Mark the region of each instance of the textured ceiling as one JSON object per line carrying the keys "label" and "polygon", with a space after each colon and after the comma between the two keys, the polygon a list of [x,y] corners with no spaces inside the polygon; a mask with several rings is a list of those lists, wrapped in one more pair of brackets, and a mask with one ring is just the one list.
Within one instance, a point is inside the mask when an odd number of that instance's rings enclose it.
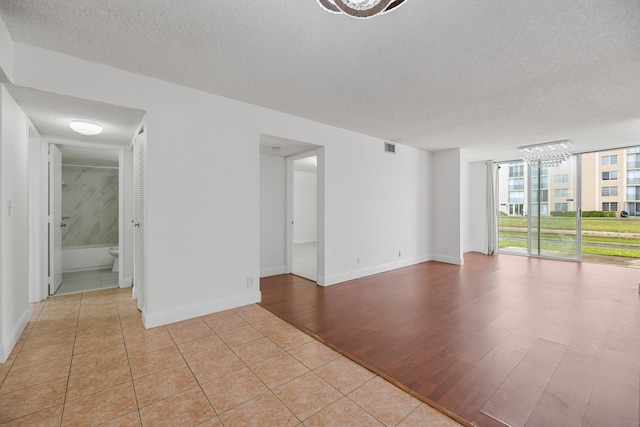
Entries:
{"label": "textured ceiling", "polygon": [[[130,144],[137,131],[145,111],[117,106],[110,104],[36,90],[10,84],[6,84],[8,91],[25,112],[41,135],[90,142],[124,145]],[[103,132],[96,136],[89,137],[79,135],[70,129],[69,122],[78,119],[98,123],[103,126]]]}
{"label": "textured ceiling", "polygon": [[507,148],[552,140],[572,139],[577,151],[640,143],[640,0],[409,0],[397,11],[364,21],[327,13],[313,0],[251,0],[178,2],[174,0],[0,0],[0,13],[14,40],[38,46],[393,141],[431,150],[463,147],[476,159],[504,156]]}

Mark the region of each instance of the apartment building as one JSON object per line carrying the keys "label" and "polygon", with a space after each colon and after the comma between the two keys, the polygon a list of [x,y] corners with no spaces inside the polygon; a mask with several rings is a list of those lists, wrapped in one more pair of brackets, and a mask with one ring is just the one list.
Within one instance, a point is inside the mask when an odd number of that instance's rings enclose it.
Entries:
{"label": "apartment building", "polygon": [[[620,149],[586,153],[581,155],[581,205],[583,211],[614,211],[617,215],[640,216],[640,146]],[[514,162],[501,165],[499,179],[500,212],[505,215],[526,215],[529,197],[528,183],[531,179],[531,195],[534,215],[539,208],[541,215],[549,215],[553,212],[575,211],[578,202],[577,198],[578,184],[575,178],[576,172],[575,162],[569,161],[555,167],[530,168],[522,162]]]}

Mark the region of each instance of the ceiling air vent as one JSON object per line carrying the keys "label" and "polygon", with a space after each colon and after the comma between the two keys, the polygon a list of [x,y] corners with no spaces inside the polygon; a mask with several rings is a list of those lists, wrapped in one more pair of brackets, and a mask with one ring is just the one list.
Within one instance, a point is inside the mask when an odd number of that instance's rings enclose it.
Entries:
{"label": "ceiling air vent", "polygon": [[384,150],[385,152],[395,154],[396,148],[395,144],[389,142],[385,142],[384,145]]}

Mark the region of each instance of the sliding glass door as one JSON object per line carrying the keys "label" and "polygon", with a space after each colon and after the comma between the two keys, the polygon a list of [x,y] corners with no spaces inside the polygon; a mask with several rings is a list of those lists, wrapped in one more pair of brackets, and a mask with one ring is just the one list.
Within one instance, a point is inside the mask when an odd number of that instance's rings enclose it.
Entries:
{"label": "sliding glass door", "polygon": [[499,210],[498,227],[500,252],[564,259],[580,260],[581,249],[580,188],[580,160],[578,156],[573,156],[558,166],[549,167],[538,165],[529,165],[523,162],[513,162],[500,164],[499,173]]}

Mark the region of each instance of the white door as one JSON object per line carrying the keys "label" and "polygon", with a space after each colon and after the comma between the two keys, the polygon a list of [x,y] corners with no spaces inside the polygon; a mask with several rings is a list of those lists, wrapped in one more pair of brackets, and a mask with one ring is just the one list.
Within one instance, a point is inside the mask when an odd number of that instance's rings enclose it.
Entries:
{"label": "white door", "polygon": [[317,282],[318,234],[318,195],[317,152],[313,152],[288,158],[289,171],[288,210],[290,228],[288,233],[289,263],[291,273]]}
{"label": "white door", "polygon": [[62,229],[65,225],[62,220],[62,158],[61,151],[54,145],[50,143],[49,150],[49,210],[48,214],[49,222],[49,294],[52,295],[57,291],[62,282]]}
{"label": "white door", "polygon": [[135,176],[134,225],[135,231],[134,242],[135,248],[134,271],[134,297],[137,297],[138,303],[138,309],[143,310],[146,304],[145,283],[145,209],[144,201],[145,185],[145,163],[146,141],[146,134],[144,130],[136,137],[135,146]]}

